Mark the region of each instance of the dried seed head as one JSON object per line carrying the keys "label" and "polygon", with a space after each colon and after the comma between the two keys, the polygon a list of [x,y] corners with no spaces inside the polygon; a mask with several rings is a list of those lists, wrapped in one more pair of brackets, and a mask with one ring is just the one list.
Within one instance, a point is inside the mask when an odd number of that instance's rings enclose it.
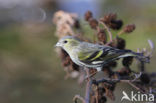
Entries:
{"label": "dried seed head", "polygon": [[120,29],[121,28],[123,24],[122,20],[117,20],[117,15],[113,13],[109,13],[111,14],[106,15],[102,18],[99,20],[105,23],[108,27],[113,29],[116,30]]}
{"label": "dried seed head", "polygon": [[135,24],[130,24],[126,26],[123,28],[123,30],[126,34],[127,33],[133,32],[135,29]]}
{"label": "dried seed head", "polygon": [[118,71],[118,74],[121,76],[126,76],[130,74],[128,73],[132,73],[131,72],[130,68],[124,67]]}
{"label": "dried seed head", "polygon": [[69,56],[65,50],[61,49],[61,54],[60,52],[61,59],[65,59],[68,55]]}
{"label": "dried seed head", "polygon": [[123,57],[122,63],[124,66],[128,67],[132,64],[133,60],[133,57],[125,57],[124,59]]}
{"label": "dried seed head", "polygon": [[107,42],[107,37],[106,33],[104,29],[100,29],[98,33],[97,34],[98,40],[104,44]]}
{"label": "dried seed head", "polygon": [[126,43],[127,42],[123,39],[118,37],[115,39],[117,39],[117,43],[116,47],[119,49],[125,49]]}
{"label": "dried seed head", "polygon": [[115,89],[115,85],[116,87],[115,83],[112,83],[104,87],[107,88],[109,90],[114,91]]}
{"label": "dried seed head", "polygon": [[96,29],[98,25],[98,21],[95,19],[91,18],[90,20],[89,18],[89,23],[92,29]]}
{"label": "dried seed head", "polygon": [[92,84],[97,85],[99,84],[97,82],[94,78],[92,81]]}
{"label": "dried seed head", "polygon": [[142,73],[140,77],[141,82],[145,84],[149,84],[150,82],[150,78],[148,74],[146,73]]}
{"label": "dried seed head", "polygon": [[111,85],[109,89],[112,91],[116,90],[115,89],[115,85],[116,87],[115,83],[114,85]]}
{"label": "dried seed head", "polygon": [[98,99],[98,103],[106,103],[107,99],[105,96],[102,96],[102,97]]}
{"label": "dried seed head", "polygon": [[105,88],[101,87],[98,88],[98,93],[102,96],[105,92]]}
{"label": "dried seed head", "polygon": [[91,11],[87,11],[85,14],[85,20],[88,21],[89,21],[90,17],[91,19],[93,15]]}
{"label": "dried seed head", "polygon": [[118,30],[122,27],[123,23],[123,21],[121,20],[112,20],[108,25],[108,27],[112,28],[110,29]]}
{"label": "dried seed head", "polygon": [[117,16],[116,14],[112,13],[105,15],[104,17],[99,20],[105,23],[105,24],[109,24],[112,20],[116,20]]}
{"label": "dried seed head", "polygon": [[65,67],[69,66],[70,65],[72,61],[69,56],[67,57],[62,61],[62,65]]}
{"label": "dried seed head", "polygon": [[96,72],[97,70],[93,68],[90,68],[89,71],[90,74],[92,74]]}
{"label": "dried seed head", "polygon": [[72,63],[72,69],[78,71],[79,71],[79,66],[73,62]]}
{"label": "dried seed head", "polygon": [[111,100],[115,100],[114,94],[113,93],[115,86],[113,83],[114,87],[112,89],[111,85],[107,85],[105,88],[107,92],[106,91],[106,96],[110,98]]}
{"label": "dried seed head", "polygon": [[110,78],[113,74],[114,76],[114,73],[110,67],[109,65],[105,65],[104,67],[103,65],[102,71],[105,72]]}
{"label": "dried seed head", "polygon": [[117,66],[117,62],[115,61],[111,61],[113,62],[109,62],[108,65],[111,67],[116,67]]}
{"label": "dried seed head", "polygon": [[59,38],[61,38],[68,35],[74,35],[75,34],[72,28],[74,25],[74,23],[78,16],[77,15],[77,14],[65,12],[63,11],[59,11],[55,13],[53,19],[53,21],[56,26],[56,36]]}
{"label": "dried seed head", "polygon": [[96,99],[94,95],[91,95],[91,98],[90,103],[96,103]]}
{"label": "dried seed head", "polygon": [[116,47],[117,46],[116,41],[117,40],[113,40],[113,41],[108,44],[108,45],[112,47]]}
{"label": "dried seed head", "polygon": [[69,66],[72,61],[67,53],[67,52],[62,49],[61,48],[60,58],[61,56],[62,64],[64,67]]}
{"label": "dried seed head", "polygon": [[76,21],[75,19],[74,26],[76,29],[80,29],[80,23],[78,19]]}

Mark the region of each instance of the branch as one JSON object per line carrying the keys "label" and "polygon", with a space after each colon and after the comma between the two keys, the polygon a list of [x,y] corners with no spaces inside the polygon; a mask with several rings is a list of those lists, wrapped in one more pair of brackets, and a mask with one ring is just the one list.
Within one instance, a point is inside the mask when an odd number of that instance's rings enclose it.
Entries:
{"label": "branch", "polygon": [[109,35],[110,39],[110,42],[112,42],[112,33],[111,33],[109,28],[108,28],[106,24],[100,21],[98,22],[101,23],[107,31]]}
{"label": "branch", "polygon": [[133,82],[136,82],[137,80],[141,75],[141,73],[137,75],[136,73],[134,80],[133,78],[133,80],[123,79],[122,78],[118,79],[117,79],[103,78],[94,82],[94,84],[102,83],[105,82],[111,84],[121,82],[130,84],[130,85],[143,93],[144,93],[144,91],[140,89],[140,88],[133,84]]}
{"label": "branch", "polygon": [[85,103],[90,103],[90,94],[91,90],[92,82],[93,81],[89,80],[86,85],[86,90],[85,99]]}
{"label": "branch", "polygon": [[90,77],[89,76],[89,69],[87,67],[86,70],[87,77],[89,77],[86,85],[86,90],[85,99],[85,103],[90,103],[90,94],[92,83],[92,81]]}
{"label": "branch", "polygon": [[138,87],[131,82],[127,82],[127,83],[137,90],[143,93],[145,93],[142,89]]}
{"label": "branch", "polygon": [[81,103],[85,103],[85,102],[84,98],[79,95],[75,95],[73,99],[74,103],[77,103],[77,99],[79,99],[83,102]]}

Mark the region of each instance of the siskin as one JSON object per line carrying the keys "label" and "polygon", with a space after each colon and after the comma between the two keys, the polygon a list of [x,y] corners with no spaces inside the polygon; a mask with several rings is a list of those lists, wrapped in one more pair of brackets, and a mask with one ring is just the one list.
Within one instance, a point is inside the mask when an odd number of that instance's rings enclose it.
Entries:
{"label": "siskin", "polygon": [[131,56],[136,58],[140,60],[141,61],[145,62],[149,62],[149,59],[146,57],[141,53],[137,53],[130,50],[122,50],[108,46],[96,44],[86,42],[82,41],[79,39],[73,36],[66,36],[62,38],[57,42],[56,47],[60,47],[64,49],[69,55],[73,62],[80,66],[91,68],[94,68],[98,70],[96,71],[101,71],[103,66],[108,63],[112,61],[117,60],[117,59]]}

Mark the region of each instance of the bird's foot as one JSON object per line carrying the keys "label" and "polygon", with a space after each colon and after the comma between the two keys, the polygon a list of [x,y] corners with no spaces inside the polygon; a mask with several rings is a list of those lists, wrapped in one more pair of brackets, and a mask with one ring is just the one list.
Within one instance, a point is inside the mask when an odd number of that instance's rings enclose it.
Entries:
{"label": "bird's foot", "polygon": [[86,80],[88,80],[92,77],[98,72],[96,70],[95,72],[91,74],[86,76],[85,79]]}

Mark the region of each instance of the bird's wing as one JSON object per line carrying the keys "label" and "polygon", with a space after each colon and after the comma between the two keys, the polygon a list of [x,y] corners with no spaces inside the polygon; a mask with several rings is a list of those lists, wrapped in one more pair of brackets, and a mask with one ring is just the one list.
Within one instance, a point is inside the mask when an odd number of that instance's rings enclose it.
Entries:
{"label": "bird's wing", "polygon": [[89,64],[100,64],[104,62],[104,61],[108,61],[119,56],[120,55],[122,54],[118,52],[119,50],[120,49],[116,49],[108,46],[100,46],[96,45],[98,46],[94,46],[90,49],[89,50],[86,46],[85,50],[82,51],[78,53],[78,59],[83,62]]}

